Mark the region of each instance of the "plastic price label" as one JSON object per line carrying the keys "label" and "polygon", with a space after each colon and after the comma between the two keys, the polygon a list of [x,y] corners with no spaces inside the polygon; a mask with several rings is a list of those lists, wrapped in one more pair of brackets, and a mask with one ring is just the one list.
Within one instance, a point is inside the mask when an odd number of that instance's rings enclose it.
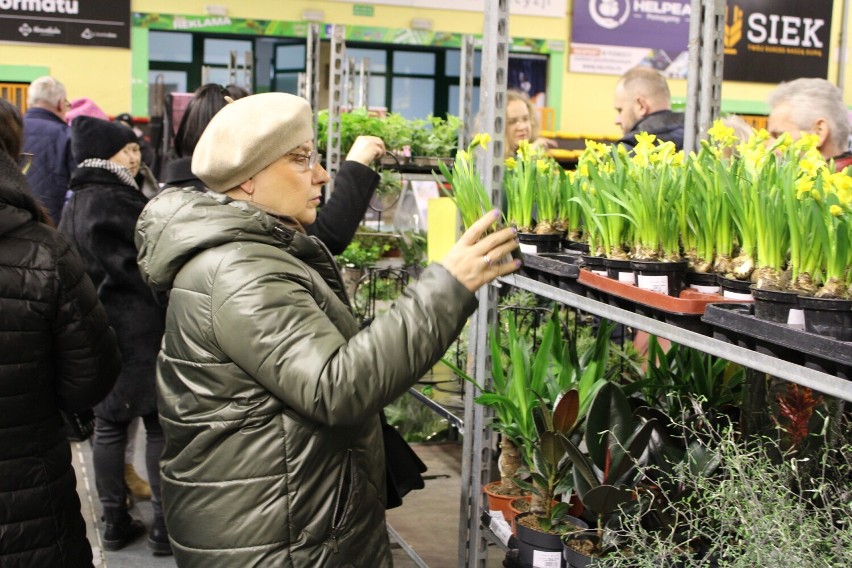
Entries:
{"label": "plastic price label", "polygon": [[533,560],[532,564],[533,568],[560,568],[562,559],[562,552],[553,552],[534,550],[533,553]]}
{"label": "plastic price label", "polygon": [[630,285],[635,285],[635,274],[632,272],[618,272],[618,282]]}
{"label": "plastic price label", "polygon": [[707,294],[718,294],[721,288],[717,285],[702,285],[692,284],[689,288],[698,291],[696,292]]}
{"label": "plastic price label", "polygon": [[668,295],[669,294],[668,277],[664,275],[662,276],[649,276],[637,275],[638,288],[653,291]]}
{"label": "plastic price label", "polygon": [[537,254],[537,246],[523,243],[519,243],[519,248],[520,252],[528,254]]}
{"label": "plastic price label", "polygon": [[499,540],[506,546],[508,546],[508,541],[512,534],[511,528],[500,513],[491,512],[492,517],[489,526],[490,529]]}
{"label": "plastic price label", "polygon": [[726,298],[737,300],[753,300],[753,296],[749,293],[741,293],[729,291],[730,290],[725,290],[723,296]]}
{"label": "plastic price label", "polygon": [[804,310],[800,309],[790,309],[788,316],[787,323],[789,326],[799,329],[804,329],[805,321]]}

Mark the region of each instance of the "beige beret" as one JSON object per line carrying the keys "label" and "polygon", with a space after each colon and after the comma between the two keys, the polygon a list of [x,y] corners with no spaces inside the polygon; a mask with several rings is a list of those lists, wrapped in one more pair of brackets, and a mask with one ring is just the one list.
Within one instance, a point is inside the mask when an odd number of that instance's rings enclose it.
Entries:
{"label": "beige beret", "polygon": [[245,97],[227,105],[214,116],[202,134],[192,156],[191,170],[210,189],[217,192],[225,192],[248,180],[272,163],[302,144],[313,139],[312,113],[309,103],[301,97],[284,93],[264,93]]}

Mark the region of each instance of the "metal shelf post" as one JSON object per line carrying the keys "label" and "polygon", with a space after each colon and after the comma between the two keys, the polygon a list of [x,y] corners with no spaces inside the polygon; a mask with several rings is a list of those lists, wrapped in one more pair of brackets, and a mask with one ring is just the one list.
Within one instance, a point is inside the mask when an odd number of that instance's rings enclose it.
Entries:
{"label": "metal shelf post", "polygon": [[331,30],[331,51],[329,71],[329,103],[328,107],[327,148],[326,168],[332,180],[326,185],[326,200],[333,191],[334,178],[339,170],[341,161],[340,151],[341,135],[341,105],[344,68],[345,70],[345,25],[334,24]]}
{"label": "metal shelf post", "polygon": [[[477,168],[485,187],[490,190],[492,202],[499,206],[502,200],[503,154],[506,92],[508,71],[508,31],[509,13],[508,0],[497,0],[485,4],[480,95],[480,109],[483,129],[491,135],[492,141],[488,151],[477,151]],[[493,440],[493,432],[485,425],[493,412],[474,402],[479,393],[473,385],[465,384],[465,412],[464,423],[467,429],[463,444],[461,503],[459,535],[459,566],[485,568],[487,564],[487,542],[480,522],[480,513],[483,507],[482,486],[489,481]],[[469,355],[474,362],[474,376],[479,385],[489,384],[491,361],[488,346],[488,331],[497,325],[497,293],[495,287],[489,286],[478,291],[479,307],[472,322]]]}

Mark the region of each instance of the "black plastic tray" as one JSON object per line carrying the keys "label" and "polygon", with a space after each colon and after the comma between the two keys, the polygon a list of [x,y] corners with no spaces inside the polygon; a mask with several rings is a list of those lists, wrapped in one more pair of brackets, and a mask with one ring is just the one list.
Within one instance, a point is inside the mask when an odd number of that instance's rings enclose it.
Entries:
{"label": "black plastic tray", "polygon": [[714,328],[714,334],[717,338],[778,357],[782,359],[846,377],[850,376],[852,369],[852,342],[846,342],[791,327],[785,324],[758,319],[752,314],[754,306],[747,304],[709,304],[706,309],[702,320]]}
{"label": "black plastic tray", "polygon": [[545,284],[571,291],[580,295],[585,295],[585,287],[577,282],[580,272],[581,259],[577,254],[563,253],[552,253],[532,254],[522,253],[522,259],[523,263],[522,274]]}

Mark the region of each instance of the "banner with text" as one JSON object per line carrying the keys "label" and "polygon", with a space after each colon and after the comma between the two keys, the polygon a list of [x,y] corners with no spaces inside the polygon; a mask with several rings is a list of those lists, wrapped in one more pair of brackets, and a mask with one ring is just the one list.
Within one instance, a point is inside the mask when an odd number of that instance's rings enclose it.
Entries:
{"label": "banner with text", "polygon": [[[378,0],[364,1],[342,0],[331,0],[334,1],[355,4],[378,4],[399,6],[409,8],[436,9],[483,12],[486,0]],[[509,0],[509,10],[511,15],[520,15],[565,18],[567,11],[567,0]]]}
{"label": "banner with text", "polygon": [[689,33],[690,0],[575,0],[569,62],[569,70],[573,72],[620,75],[634,66],[641,65],[653,67],[668,77],[686,77],[688,64],[687,48]]}
{"label": "banner with text", "polygon": [[729,0],[726,15],[724,41],[724,80],[776,83],[801,77],[827,78],[832,10],[832,0],[812,0],[805,2],[798,0]]}
{"label": "banner with text", "polygon": [[130,0],[0,0],[0,41],[128,48],[130,47]]}

